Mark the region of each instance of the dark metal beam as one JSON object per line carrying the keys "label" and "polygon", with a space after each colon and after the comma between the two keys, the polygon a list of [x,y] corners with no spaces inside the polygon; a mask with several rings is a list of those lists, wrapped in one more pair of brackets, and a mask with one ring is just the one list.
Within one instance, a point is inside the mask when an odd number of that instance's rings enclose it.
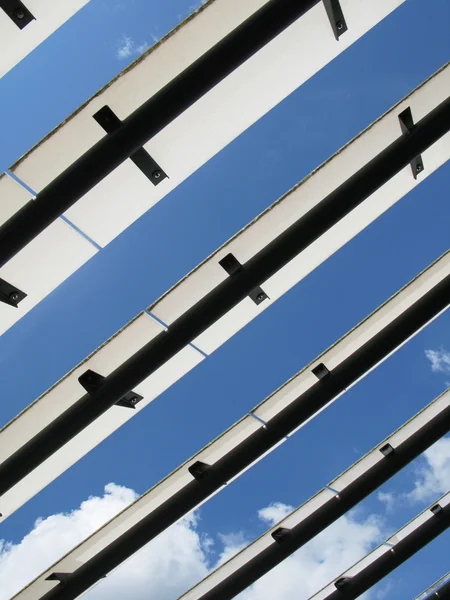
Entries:
{"label": "dark metal beam", "polygon": [[[212,465],[201,465],[194,469],[193,481],[181,491],[175,494],[104,549],[94,556],[72,573],[63,586],[58,586],[43,596],[41,600],[74,600],[102,577],[115,568],[166,529],[204,501],[224,484],[240,473],[287,435],[293,431],[374,366],[429,319],[438,307],[439,299],[435,295],[433,301],[429,297],[400,317],[333,371],[333,377],[318,382],[309,390],[300,396],[265,426],[253,434],[224,457]],[[334,497],[322,507],[307,518],[295,531],[296,548],[306,543],[374,491],[447,433],[450,429],[450,406],[433,418],[425,425],[396,448],[394,452],[383,454],[384,458],[340,493],[339,503]],[[252,583],[262,567],[265,572],[286,558],[286,545],[273,544],[270,549],[270,556],[264,556],[254,568],[240,570],[232,582],[227,582],[230,590],[236,594]],[[223,590],[216,590],[206,598],[218,600]],[[448,299],[450,292],[450,277],[447,278],[445,295]]]}
{"label": "dark metal beam", "polygon": [[78,200],[128,158],[135,154],[146,143],[231,73],[294,22],[316,5],[321,0],[271,0],[170,82],[124,120],[121,128],[102,139],[44,188],[35,199],[28,203],[0,227],[0,268]]}
{"label": "dark metal beam", "polygon": [[[99,417],[243,299],[338,222],[402,169],[418,154],[422,152],[450,130],[450,97],[416,124],[414,131],[400,137],[296,222],[243,265],[242,269],[216,287],[174,322],[168,329],[157,336],[105,378],[104,383],[95,393],[85,395],[0,465],[0,495],[10,489],[40,464]],[[427,294],[423,311],[419,310],[423,323],[446,307],[450,301],[450,281],[446,280]],[[412,318],[407,327],[414,322]]]}
{"label": "dark metal beam", "polygon": [[433,516],[426,521],[398,543],[389,551],[384,554],[354,576],[347,579],[343,586],[329,594],[324,600],[353,600],[357,598],[376,584],[445,531],[450,525],[450,506],[446,506],[435,512],[432,508]]}
{"label": "dark metal beam", "polygon": [[430,594],[429,600],[450,600],[450,581],[449,579],[443,586],[436,590],[435,591],[431,596]]}
{"label": "dark metal beam", "polygon": [[450,573],[448,573],[436,582],[435,582],[424,591],[416,596],[415,596],[414,600],[450,600]]}
{"label": "dark metal beam", "polygon": [[[291,555],[355,506],[408,464],[432,444],[436,434],[441,437],[447,433],[450,428],[450,408],[446,408],[438,417],[438,422],[433,418],[420,430],[400,445],[395,450],[340,492],[338,501],[334,497],[289,531],[289,535],[284,537],[282,543],[275,543],[249,561],[201,597],[198,600],[230,600],[236,596]],[[332,600],[347,598],[345,586],[336,591],[336,595],[331,595]],[[450,523],[450,506],[443,510],[447,520],[446,528]],[[53,596],[46,594],[43,598],[47,600],[53,600]],[[64,596],[54,596],[60,600],[69,600]],[[443,515],[441,510],[437,520]]]}
{"label": "dark metal beam", "polygon": [[[130,159],[152,183],[155,186],[159,185],[163,180],[167,178],[167,175],[160,166],[146,150],[142,147],[136,152],[130,156]],[[110,135],[120,128],[124,124],[117,116],[107,104],[103,108],[93,115],[94,120]]]}

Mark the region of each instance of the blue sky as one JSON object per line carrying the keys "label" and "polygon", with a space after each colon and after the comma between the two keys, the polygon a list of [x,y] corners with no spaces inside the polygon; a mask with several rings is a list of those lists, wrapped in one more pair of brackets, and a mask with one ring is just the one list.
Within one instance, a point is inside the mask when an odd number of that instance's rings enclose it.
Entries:
{"label": "blue sky", "polygon": [[[95,348],[288,189],[439,68],[450,57],[450,5],[447,0],[408,0],[394,13],[220,153],[91,260],[0,339],[1,423],[6,423]],[[448,163],[141,413],[1,525],[0,538],[17,543],[32,529],[35,518],[75,509],[92,494],[102,496],[105,484],[114,482],[142,493],[234,422],[448,249],[450,167]],[[240,532],[249,540],[268,527],[257,518],[257,511],[275,501],[296,507],[446,389],[446,373],[433,373],[425,350],[450,349],[450,316],[448,312],[265,460],[202,508],[197,529],[215,540],[211,561],[222,549],[219,535]],[[4,170],[137,56],[141,46],[153,43],[194,9],[193,0],[92,0],[75,17],[0,81],[0,171]],[[449,570],[447,533],[393,575],[388,596],[394,600],[413,597]],[[383,516],[385,530],[398,528],[427,504],[401,502],[390,512],[374,495],[361,505],[360,518],[376,513]],[[384,491],[400,493],[411,490],[417,477],[417,463],[384,487]]]}

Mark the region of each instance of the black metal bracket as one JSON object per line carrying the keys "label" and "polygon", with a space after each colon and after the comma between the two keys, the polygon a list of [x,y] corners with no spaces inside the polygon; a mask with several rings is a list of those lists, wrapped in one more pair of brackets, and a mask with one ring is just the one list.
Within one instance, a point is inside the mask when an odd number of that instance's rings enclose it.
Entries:
{"label": "black metal bracket", "polygon": [[348,30],[344,15],[339,0],[322,0],[329,19],[334,34],[337,41],[339,41],[339,37]]}
{"label": "black metal bracket", "polygon": [[[156,186],[164,180],[168,176],[144,148],[141,148],[129,157],[133,162],[150,181]],[[106,105],[92,116],[96,121],[104,130],[107,134],[111,134],[118,130],[122,125],[122,121],[117,116],[110,107]]]}
{"label": "black metal bracket", "polygon": [[21,30],[25,28],[31,21],[35,20],[35,18],[29,9],[19,0],[0,0],[0,7],[7,15],[16,25]]}
{"label": "black metal bracket", "polygon": [[[409,135],[416,127],[413,120],[411,109],[410,106],[398,115],[402,134],[405,135]],[[414,179],[417,179],[418,175],[424,171],[424,166],[422,156],[418,155],[412,160],[410,164],[412,172]]]}
{"label": "black metal bracket", "polygon": [[321,381],[330,378],[332,373],[331,372],[323,363],[321,363],[312,369],[312,373]]}
{"label": "black metal bracket", "polygon": [[436,515],[440,515],[443,511],[443,509],[441,505],[440,504],[436,504],[430,509],[433,514]]}
{"label": "black metal bracket", "polygon": [[27,296],[24,292],[13,286],[4,280],[0,278],[0,302],[7,304],[10,306],[17,308],[19,303]]}
{"label": "black metal bracket", "polygon": [[291,534],[291,530],[287,528],[281,527],[273,531],[271,535],[275,542],[279,544],[283,543],[289,536]]}
{"label": "black metal bracket", "polygon": [[337,590],[340,590],[346,586],[350,582],[352,578],[344,576],[335,581],[334,584]]}
{"label": "black metal bracket", "polygon": [[[243,272],[245,269],[232,253],[230,253],[218,262],[226,272],[231,276]],[[261,304],[265,300],[269,298],[267,294],[258,286],[251,291],[248,295],[253,302],[257,305]]]}
{"label": "black metal bracket", "polygon": [[198,481],[205,479],[208,475],[211,467],[207,464],[200,461],[197,461],[188,468],[188,470],[193,477]]}
{"label": "black metal bracket", "polygon": [[382,454],[386,457],[391,456],[395,454],[395,451],[393,447],[388,443],[389,444],[386,444],[379,449]]}
{"label": "black metal bracket", "polygon": [[45,578],[48,581],[59,581],[60,583],[64,585],[69,579],[71,575],[70,573],[55,572]]}
{"label": "black metal bracket", "polygon": [[[89,394],[93,394],[99,390],[103,385],[106,378],[92,370],[88,370],[77,379],[82,386]],[[135,409],[137,404],[144,398],[135,392],[130,391],[117,402],[116,405],[128,408]]]}

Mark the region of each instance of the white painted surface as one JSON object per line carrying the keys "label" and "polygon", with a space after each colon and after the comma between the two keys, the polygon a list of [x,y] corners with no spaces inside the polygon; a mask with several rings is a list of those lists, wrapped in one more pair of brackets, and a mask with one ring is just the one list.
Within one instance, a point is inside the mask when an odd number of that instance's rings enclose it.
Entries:
{"label": "white painted surface", "polygon": [[[218,261],[231,252],[242,265],[305,214],[400,136],[399,114],[410,106],[415,123],[448,97],[450,86],[450,64],[448,64],[367,129],[273,205],[177,284],[148,310],[169,325],[228,276]],[[270,298],[257,306],[250,298],[246,298],[192,342],[207,354],[211,353],[236,333],[398,201],[450,158],[450,133],[423,153],[425,169],[415,181],[408,166],[268,280],[260,285]]]}
{"label": "white painted surface", "polygon": [[[256,431],[265,426],[252,416],[247,415],[228,430],[156,485],[140,498],[50,568],[15,597],[21,600],[36,600],[56,584],[44,579],[53,572],[72,572],[115,540],[168,499],[194,481],[188,470],[189,466],[198,461],[213,465]],[[184,596],[182,600],[195,600],[270,544],[272,539],[270,533],[280,526],[293,527],[338,493],[325,488],[291,515],[204,580]],[[343,356],[339,352],[340,347],[347,349],[352,335],[360,329],[371,330],[370,323],[387,326],[396,313],[388,309],[389,305],[406,307],[412,303],[408,300],[409,293],[416,301],[420,296],[419,290],[429,289],[429,285],[435,285],[450,272],[450,250],[396,295],[332,347],[336,356]],[[428,420],[446,408],[450,402],[450,391],[447,391],[368,454],[333,481],[329,486],[340,491],[379,459],[373,457],[385,443],[391,443],[394,447],[425,425]],[[278,414],[303,390],[293,388],[294,378],[258,406],[270,405],[271,415]],[[297,376],[312,368],[319,360],[317,359]],[[359,346],[351,344],[352,351],[356,351]],[[267,454],[280,444],[276,444]],[[246,469],[230,481],[240,476]]]}
{"label": "white painted surface", "polygon": [[77,12],[82,7],[87,4],[88,0],[24,0],[25,5],[36,19],[20,30],[1,8],[0,11],[0,36],[3,50],[0,56],[0,79],[4,75]]}
{"label": "white painted surface", "polygon": [[27,203],[31,199],[30,194],[13,179],[5,173],[0,174],[0,226],[11,217]]}
{"label": "white painted surface", "polygon": [[[326,64],[402,3],[404,0],[382,0],[363,8],[358,0],[344,0],[343,5],[349,29],[337,43],[321,2],[180,116],[145,146],[169,176],[156,187],[128,159],[66,212],[67,218],[100,246],[105,246],[175,187]],[[213,0],[129,67],[70,117],[11,168],[30,189],[41,190],[105,134],[92,116],[107,103],[122,120],[264,4],[267,0]],[[4,268],[28,295],[17,310],[0,308],[0,333],[5,331],[89,259],[97,250],[82,236],[59,223],[54,225]],[[270,304],[266,301],[258,309],[248,298],[199,338],[199,347],[209,353]],[[32,0],[27,6],[44,17],[28,25],[21,33],[30,34],[44,23],[54,23],[61,15],[75,12],[86,0],[58,3],[42,0]],[[3,177],[0,181],[0,224],[3,209],[9,218],[12,206],[21,206],[26,201],[23,190],[12,192],[10,180]],[[268,285],[272,303],[282,292],[283,285],[291,285],[298,280],[296,265],[291,265],[295,272],[286,278],[286,269]],[[163,312],[171,323],[172,305],[187,306],[191,294],[180,304],[177,292],[154,311],[164,322]],[[323,259],[320,248],[316,245],[310,250],[315,257],[310,262],[310,270]],[[213,264],[212,275],[203,270],[212,283],[224,277]],[[300,56],[309,55],[309,61],[285,61],[286,55]],[[206,288],[204,281],[198,290]],[[325,254],[330,251],[326,242]],[[5,16],[18,32],[17,27]]]}
{"label": "white painted surface", "polygon": [[[100,245],[104,246],[169,192],[313,75],[401,4],[405,0],[379,0],[365,5],[358,0],[343,0],[342,4],[349,30],[336,42],[323,5],[319,3],[154,137],[145,147],[170,177],[154,187],[131,162],[106,178],[66,213],[67,217]],[[268,0],[214,0],[204,7],[127,69],[42,141],[12,169],[28,186],[38,192],[105,135],[92,116],[107,104],[122,120],[262,6]],[[309,60],[286,60],[286,56],[305,57]]]}
{"label": "white painted surface", "polygon": [[[235,572],[244,565],[248,563],[261,552],[275,543],[271,534],[280,527],[291,529],[303,521],[331,499],[335,497],[338,503],[338,495],[329,489],[325,488],[269,530],[259,538],[217,569],[186,593],[179,600],[198,600]],[[362,459],[357,462],[340,476],[330,483],[330,487],[341,491],[354,480],[353,474],[361,475],[363,471],[371,466],[365,459],[375,453],[379,453],[378,448],[389,442],[393,444],[399,435],[404,439],[410,436],[425,424],[426,420],[450,404],[450,391],[447,391],[424,409]],[[331,592],[336,589],[333,582],[341,577],[354,575],[370,564],[377,558],[390,550],[390,546],[382,544],[314,596],[312,600],[325,600]],[[431,512],[427,509],[387,540],[387,544],[395,544],[432,516]],[[450,501],[450,492],[438,502],[445,507]],[[362,463],[365,468],[361,468]]]}
{"label": "white painted surface", "polygon": [[[352,355],[419,300],[434,287],[450,275],[450,250],[387,301],[333,345],[303,369],[286,384],[251,411],[253,414],[267,422],[268,422],[297,398],[319,381],[312,371],[318,364],[322,363],[331,371]],[[336,400],[338,396],[331,401]]]}
{"label": "white painted surface", "polygon": [[319,592],[310,598],[310,600],[326,600],[330,594],[336,591],[334,582],[342,577],[351,577],[356,575],[371,564],[380,557],[387,553],[392,551],[391,548],[400,541],[409,535],[435,515],[429,510],[433,506],[438,503],[442,506],[447,506],[450,502],[450,492],[442,497],[421,513],[410,522],[402,528],[393,536],[384,543],[376,548],[369,554],[338,577]]}
{"label": "white painted surface", "polygon": [[[80,399],[86,393],[77,380],[80,375],[91,369],[104,376],[108,375],[133,354],[165,329],[146,313],[142,313],[132,321],[21,413],[0,431],[0,463],[5,460]],[[115,405],[2,496],[0,504],[3,516],[0,521],[4,520],[22,505],[112,433],[140,411],[175,382],[203,360],[203,356],[191,347],[187,346],[153,374],[136,387],[134,391],[144,397],[135,410]]]}
{"label": "white painted surface", "polygon": [[339,492],[347,487],[376,464],[385,458],[379,449],[389,443],[395,449],[419,431],[431,420],[444,410],[448,408],[450,404],[450,390],[448,390],[428,405],[400,428],[371,451],[354,464],[347,470],[338,477],[329,483],[329,487]]}
{"label": "white painted surface", "polygon": [[[27,294],[26,298],[19,303],[18,308],[13,307],[0,302],[0,335],[19,320],[52,291],[97,253],[95,246],[61,219],[58,219],[0,269],[0,277]],[[0,176],[0,225],[26,204],[31,198],[29,193],[11,178],[5,174]]]}

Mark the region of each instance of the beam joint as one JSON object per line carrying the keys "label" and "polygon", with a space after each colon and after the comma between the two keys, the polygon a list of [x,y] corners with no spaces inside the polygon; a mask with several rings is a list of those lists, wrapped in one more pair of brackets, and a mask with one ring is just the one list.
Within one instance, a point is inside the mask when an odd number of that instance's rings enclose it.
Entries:
{"label": "beam joint", "polygon": [[[142,147],[130,156],[131,160],[139,169],[151,182],[155,186],[159,185],[164,179],[169,177],[160,166],[144,148]],[[96,121],[108,135],[112,134],[123,126],[123,123],[110,107],[106,105],[92,116]]]}
{"label": "beam joint", "polygon": [[[78,380],[82,387],[91,395],[93,395],[103,387],[106,378],[92,370],[88,370],[78,378]],[[130,391],[117,401],[114,405],[134,409],[138,403],[143,400],[143,396],[140,395],[133,391]]]}
{"label": "beam joint", "polygon": [[[240,263],[232,253],[230,253],[218,262],[228,274],[232,277],[243,273],[245,270],[244,266]],[[264,300],[269,299],[268,295],[263,291],[261,287],[257,286],[248,293],[248,297],[257,305],[261,304]]]}
{"label": "beam joint", "polygon": [[[405,135],[409,135],[415,130],[416,126],[413,119],[411,110],[410,106],[398,115],[402,134]],[[424,171],[424,165],[423,160],[421,154],[418,154],[410,163],[411,170],[415,180],[417,180],[419,174]]]}

